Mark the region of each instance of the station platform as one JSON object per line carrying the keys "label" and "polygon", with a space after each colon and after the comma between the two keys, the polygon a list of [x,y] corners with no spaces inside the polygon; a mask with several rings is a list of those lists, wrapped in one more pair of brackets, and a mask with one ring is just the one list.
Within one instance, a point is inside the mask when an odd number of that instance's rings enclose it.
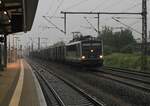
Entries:
{"label": "station platform", "polygon": [[36,78],[32,69],[28,63],[23,59],[21,59],[14,63],[8,64],[7,68],[3,71],[0,71],[0,106],[46,106],[46,103],[41,89],[37,79]]}

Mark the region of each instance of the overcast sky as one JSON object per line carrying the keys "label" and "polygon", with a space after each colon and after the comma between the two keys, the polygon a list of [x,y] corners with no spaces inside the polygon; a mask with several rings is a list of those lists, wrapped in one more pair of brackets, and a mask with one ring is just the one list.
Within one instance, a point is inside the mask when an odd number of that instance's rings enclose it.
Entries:
{"label": "overcast sky", "polygon": [[[53,25],[47,22],[43,17],[44,16],[48,16],[53,17],[51,20],[54,23],[61,29],[63,29],[63,19],[57,18],[54,17],[61,17],[64,15],[60,14],[60,11],[75,11],[100,12],[141,12],[142,4],[141,6],[142,0],[39,0],[39,4],[38,7],[37,12],[32,30],[26,34],[24,35],[26,36],[21,38],[27,40],[22,40],[23,42],[27,42],[29,37],[35,38],[34,39],[36,43],[37,39],[36,37],[44,37],[48,38],[48,44],[52,44],[62,40],[68,40],[72,38],[71,32],[75,31],[79,31],[83,33],[84,35],[88,35],[97,36],[97,33],[92,29],[88,29],[84,27],[86,26],[91,27],[83,17],[89,17],[88,20],[92,23],[95,28],[97,28],[97,19],[92,17],[96,17],[96,15],[67,15],[67,35],[65,35],[61,32],[58,30],[54,28],[46,28],[49,27],[53,27]],[[135,18],[124,19],[120,19],[120,21],[128,25],[129,25],[140,32],[141,32],[141,20],[137,18],[141,18],[141,16],[133,15],[134,16],[124,15],[100,15],[100,26],[102,30],[102,26],[119,27],[125,27],[119,23],[118,23],[111,18],[114,17],[133,17]],[[150,30],[150,23],[149,19],[150,17],[149,13],[150,9],[150,1],[148,0],[148,30]],[[134,35],[137,39],[141,37],[141,35],[135,32],[134,31]]]}

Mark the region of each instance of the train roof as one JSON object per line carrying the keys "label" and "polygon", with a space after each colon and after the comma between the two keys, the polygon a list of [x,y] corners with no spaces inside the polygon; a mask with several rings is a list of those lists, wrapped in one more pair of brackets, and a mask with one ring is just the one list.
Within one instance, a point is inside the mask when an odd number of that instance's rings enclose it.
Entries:
{"label": "train roof", "polygon": [[75,42],[67,43],[66,46],[73,45],[81,43],[81,41],[77,41]]}
{"label": "train roof", "polygon": [[92,42],[90,41],[96,42],[100,42],[102,40],[98,39],[89,39],[91,40],[87,39],[89,40],[84,40],[72,42],[67,43],[66,46],[73,45],[85,42]]}

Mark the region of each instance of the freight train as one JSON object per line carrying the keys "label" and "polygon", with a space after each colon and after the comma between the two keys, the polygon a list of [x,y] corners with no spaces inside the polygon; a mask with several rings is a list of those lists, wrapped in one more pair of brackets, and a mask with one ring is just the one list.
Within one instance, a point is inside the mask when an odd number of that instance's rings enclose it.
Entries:
{"label": "freight train", "polygon": [[103,52],[102,44],[101,40],[96,38],[94,38],[90,36],[85,36],[87,37],[83,37],[80,39],[76,39],[78,40],[73,39],[73,40],[66,44],[62,42],[55,44],[54,45],[49,47],[45,49],[34,51],[29,54],[33,57],[36,57],[47,60],[56,61],[79,65],[86,66],[102,66],[103,64],[103,55],[102,50]]}

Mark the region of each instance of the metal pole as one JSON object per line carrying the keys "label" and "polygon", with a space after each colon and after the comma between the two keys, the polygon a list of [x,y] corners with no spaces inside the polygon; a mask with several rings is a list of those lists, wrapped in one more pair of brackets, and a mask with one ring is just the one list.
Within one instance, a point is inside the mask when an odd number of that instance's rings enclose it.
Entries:
{"label": "metal pole", "polygon": [[14,35],[13,37],[13,62],[15,62],[15,52],[14,41]]}
{"label": "metal pole", "polygon": [[149,32],[149,40],[150,38],[150,30]]}
{"label": "metal pole", "polygon": [[98,14],[98,35],[100,38],[100,22],[99,15],[101,14]]}
{"label": "metal pole", "polygon": [[9,38],[9,57],[8,62],[11,62],[11,50],[10,45],[11,47],[10,42],[10,35]]}
{"label": "metal pole", "polygon": [[142,70],[146,70],[147,68],[147,0],[142,0],[142,62],[141,60],[142,63],[141,68]]}
{"label": "metal pole", "polygon": [[40,37],[38,37],[38,50],[40,50]]}
{"label": "metal pole", "polygon": [[26,13],[26,0],[22,0],[23,12],[23,21],[24,27],[23,25],[24,31],[25,32],[27,32],[27,26]]}
{"label": "metal pole", "polygon": [[32,53],[33,51],[33,40],[32,42]]}
{"label": "metal pole", "polygon": [[7,67],[7,34],[5,34],[4,37],[5,41],[4,39],[4,67]]}
{"label": "metal pole", "polygon": [[20,41],[18,38],[17,43],[18,41],[17,46],[18,44],[17,48],[19,49],[17,49],[18,53],[17,57],[19,60],[20,56],[20,43],[21,39]]}
{"label": "metal pole", "polygon": [[17,51],[18,53],[17,49],[18,51],[18,46],[17,41],[19,38],[20,37],[13,37],[17,40],[15,42],[16,44],[16,48],[14,47],[16,55],[15,53],[15,62],[18,58],[18,54]]}
{"label": "metal pole", "polygon": [[66,13],[64,13],[64,32],[66,36]]}
{"label": "metal pole", "polygon": [[28,56],[30,56],[30,46],[29,44],[28,50],[29,52],[28,51]]}
{"label": "metal pole", "polygon": [[17,56],[18,58],[17,54],[18,55],[17,51],[18,53],[17,48],[17,37],[16,39],[16,61],[18,59]]}

